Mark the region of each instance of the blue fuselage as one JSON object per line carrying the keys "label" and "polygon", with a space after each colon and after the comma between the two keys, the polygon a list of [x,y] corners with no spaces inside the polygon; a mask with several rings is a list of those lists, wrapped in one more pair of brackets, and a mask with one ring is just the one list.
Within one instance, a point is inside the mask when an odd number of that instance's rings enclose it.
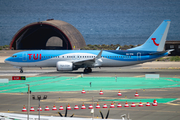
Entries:
{"label": "blue fuselage", "polygon": [[[99,54],[100,50],[38,50],[36,51],[26,51],[17,53],[10,57],[5,60],[5,62],[10,64],[14,66],[23,67],[31,67],[35,66],[40,67],[56,67],[56,63],[59,61],[63,61],[75,63],[78,62],[91,60],[95,59],[98,54]],[[101,55],[101,59],[100,63],[101,63],[99,67],[119,67],[124,66],[137,64],[149,61],[151,61],[160,57],[162,57],[168,55],[168,53],[167,52],[162,54],[152,54],[157,52],[149,51],[135,51],[129,50],[131,51],[125,50],[104,50]],[[90,65],[86,67],[93,67],[92,63],[91,65]],[[79,67],[80,68],[82,65],[79,66]]]}

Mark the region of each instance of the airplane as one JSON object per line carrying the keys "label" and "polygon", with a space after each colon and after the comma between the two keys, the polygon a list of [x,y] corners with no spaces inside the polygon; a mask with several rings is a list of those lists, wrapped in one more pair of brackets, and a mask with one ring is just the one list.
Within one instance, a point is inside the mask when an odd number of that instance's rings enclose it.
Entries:
{"label": "airplane", "polygon": [[164,47],[171,20],[164,20],[148,39],[147,39],[145,43],[140,46],[126,50],[41,50],[27,51],[19,52],[14,54],[10,57],[6,59],[5,58],[5,63],[11,64],[20,70],[20,73],[23,73],[23,67],[56,67],[58,72],[59,71],[70,71],[77,70],[80,68],[85,68],[83,73],[88,73],[93,72],[91,68],[102,67],[117,67],[128,66],[142,63],[155,60],[156,59],[161,57],[166,56],[173,50],[170,50],[164,51]]}

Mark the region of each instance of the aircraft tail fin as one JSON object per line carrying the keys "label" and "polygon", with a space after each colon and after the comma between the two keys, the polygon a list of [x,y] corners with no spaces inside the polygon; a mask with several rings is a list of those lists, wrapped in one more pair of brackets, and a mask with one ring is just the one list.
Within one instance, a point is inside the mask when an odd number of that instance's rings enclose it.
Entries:
{"label": "aircraft tail fin", "polygon": [[127,50],[136,50],[151,51],[163,51],[164,49],[165,42],[167,37],[167,35],[169,28],[170,24],[170,20],[164,20],[159,26],[147,40],[145,43],[140,46],[133,48]]}

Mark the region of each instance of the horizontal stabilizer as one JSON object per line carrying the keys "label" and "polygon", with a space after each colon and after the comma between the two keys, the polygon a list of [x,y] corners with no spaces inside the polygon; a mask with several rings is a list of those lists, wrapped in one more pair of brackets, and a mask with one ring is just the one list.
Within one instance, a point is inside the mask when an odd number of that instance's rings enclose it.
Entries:
{"label": "horizontal stabilizer", "polygon": [[152,53],[149,54],[152,55],[160,55],[166,53],[167,51],[169,55],[171,51],[174,51],[174,49],[172,49],[170,50],[163,51]]}

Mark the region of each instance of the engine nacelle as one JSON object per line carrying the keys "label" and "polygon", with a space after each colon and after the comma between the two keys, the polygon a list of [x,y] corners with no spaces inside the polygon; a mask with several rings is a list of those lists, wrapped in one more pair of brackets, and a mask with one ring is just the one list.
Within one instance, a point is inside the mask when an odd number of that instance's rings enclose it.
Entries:
{"label": "engine nacelle", "polygon": [[58,63],[57,61],[56,68],[57,66],[57,71],[72,71],[73,69],[73,63],[68,62],[64,61],[59,61]]}

